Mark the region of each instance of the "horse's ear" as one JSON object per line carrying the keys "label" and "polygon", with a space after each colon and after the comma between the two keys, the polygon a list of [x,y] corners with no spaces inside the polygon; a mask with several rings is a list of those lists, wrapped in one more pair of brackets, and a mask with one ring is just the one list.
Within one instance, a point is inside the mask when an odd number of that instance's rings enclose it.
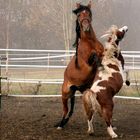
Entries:
{"label": "horse's ear", "polygon": [[74,10],[72,10],[75,15],[76,13],[76,16],[79,11],[79,9],[81,5],[80,3],[76,3],[76,9]]}
{"label": "horse's ear", "polygon": [[90,0],[88,4],[88,6],[90,9],[92,4],[91,0]]}
{"label": "horse's ear", "polygon": [[80,3],[76,3],[76,8],[79,8],[81,4]]}

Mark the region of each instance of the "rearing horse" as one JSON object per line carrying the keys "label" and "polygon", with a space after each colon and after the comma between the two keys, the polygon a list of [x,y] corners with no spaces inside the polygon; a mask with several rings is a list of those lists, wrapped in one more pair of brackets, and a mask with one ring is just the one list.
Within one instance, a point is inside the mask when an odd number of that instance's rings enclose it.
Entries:
{"label": "rearing horse", "polygon": [[83,95],[83,100],[84,106],[88,121],[88,133],[93,135],[94,131],[93,125],[92,123],[94,118],[94,114],[95,112],[99,112],[100,114],[104,119],[107,125],[107,131],[111,138],[115,138],[119,136],[113,131],[111,120],[112,120],[113,110],[114,105],[113,98],[114,95],[117,94],[123,85],[123,64],[122,57],[120,57],[121,53],[121,51],[119,47],[119,43],[124,37],[124,36],[128,30],[128,29],[127,25],[119,29],[117,26],[112,26],[109,30],[109,36],[108,40],[105,45],[104,57],[103,57],[102,61],[102,65],[104,68],[96,71],[96,76],[95,76],[93,84],[90,89],[86,90]]}
{"label": "rearing horse", "polygon": [[[64,81],[62,87],[62,95],[63,111],[63,115],[62,119],[56,126],[59,128],[63,128],[65,124],[66,124],[71,116],[72,116],[74,107],[75,99],[75,91],[78,90],[82,92],[91,86],[96,72],[97,67],[100,63],[101,62],[102,56],[104,49],[102,45],[97,39],[92,27],[91,23],[92,19],[91,10],[91,3],[90,3],[86,6],[79,4],[77,4],[77,9],[73,11],[77,16],[77,20],[79,25],[80,31],[79,30],[80,35],[80,39],[77,46],[76,53],[73,57],[65,70],[64,75]],[[68,105],[68,100],[70,97],[71,107],[69,112]]]}

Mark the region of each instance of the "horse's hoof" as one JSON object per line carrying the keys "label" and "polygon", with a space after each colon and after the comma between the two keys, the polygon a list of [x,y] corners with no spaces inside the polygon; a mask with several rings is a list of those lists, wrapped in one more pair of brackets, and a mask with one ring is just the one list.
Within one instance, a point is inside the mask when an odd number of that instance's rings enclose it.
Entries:
{"label": "horse's hoof", "polygon": [[93,136],[94,134],[94,132],[92,131],[87,131],[88,135]]}
{"label": "horse's hoof", "polygon": [[62,130],[62,127],[57,127],[57,130]]}
{"label": "horse's hoof", "polygon": [[118,135],[117,134],[113,134],[111,137],[113,138],[111,139],[118,138]]}
{"label": "horse's hoof", "polygon": [[107,128],[107,131],[111,138],[117,138],[118,136],[113,130],[112,126],[111,126]]}
{"label": "horse's hoof", "polygon": [[55,128],[56,126],[56,128],[60,126],[60,122],[54,125]]}

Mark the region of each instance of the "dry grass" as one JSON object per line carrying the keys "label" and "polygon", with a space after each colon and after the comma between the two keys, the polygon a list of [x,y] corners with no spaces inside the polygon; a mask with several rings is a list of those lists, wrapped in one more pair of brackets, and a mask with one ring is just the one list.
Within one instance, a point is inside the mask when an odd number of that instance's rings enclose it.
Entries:
{"label": "dry grass", "polygon": [[[9,83],[9,88],[7,91],[7,85],[4,83],[2,83],[2,90],[3,94],[7,93],[12,94],[61,94],[61,84],[45,84],[37,85],[39,84],[21,83]],[[63,77],[64,69],[27,69],[23,70],[10,70],[9,73],[9,78],[13,78],[30,79],[45,79],[43,80],[50,79],[63,79]],[[132,96],[136,96],[140,97],[140,86],[136,85],[137,86],[128,86],[130,87],[124,86],[119,93],[119,95]],[[132,70],[134,71],[129,71],[129,75],[131,83],[135,83],[139,84],[140,82],[140,71],[136,70]],[[4,71],[3,74],[4,76]]]}

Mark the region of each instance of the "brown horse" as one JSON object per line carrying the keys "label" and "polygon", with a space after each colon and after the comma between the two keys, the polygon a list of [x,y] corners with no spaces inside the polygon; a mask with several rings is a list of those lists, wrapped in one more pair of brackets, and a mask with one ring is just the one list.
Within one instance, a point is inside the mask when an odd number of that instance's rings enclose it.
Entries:
{"label": "brown horse", "polygon": [[116,26],[112,26],[109,31],[109,36],[108,40],[105,45],[105,50],[104,55],[102,61],[102,65],[104,69],[97,70],[95,78],[93,84],[90,89],[86,90],[83,95],[83,101],[85,110],[88,120],[88,131],[89,135],[94,133],[93,124],[92,124],[94,112],[99,112],[100,114],[104,119],[107,125],[107,131],[109,135],[113,138],[116,138],[117,136],[112,127],[111,122],[113,110],[114,103],[113,102],[113,96],[117,93],[118,93],[121,88],[123,85],[123,70],[122,66],[124,63],[124,61],[120,51],[119,44],[119,43],[123,38],[128,29],[126,25],[120,29],[119,30]]}
{"label": "brown horse", "polygon": [[[64,73],[64,81],[62,87],[62,94],[63,112],[63,116],[61,121],[56,125],[58,128],[62,128],[68,121],[71,116],[72,116],[74,107],[75,97],[75,91],[78,90],[82,92],[86,89],[90,87],[94,78],[96,72],[97,66],[101,64],[100,63],[104,49],[102,45],[97,39],[92,27],[91,23],[92,19],[91,10],[91,3],[90,3],[86,6],[79,4],[77,4],[77,9],[73,11],[77,16],[77,20],[79,24],[80,30],[80,38],[77,46],[76,53],[76,54],[72,59],[68,65]],[[71,105],[70,111],[69,112],[68,105],[68,99],[70,99]]]}

